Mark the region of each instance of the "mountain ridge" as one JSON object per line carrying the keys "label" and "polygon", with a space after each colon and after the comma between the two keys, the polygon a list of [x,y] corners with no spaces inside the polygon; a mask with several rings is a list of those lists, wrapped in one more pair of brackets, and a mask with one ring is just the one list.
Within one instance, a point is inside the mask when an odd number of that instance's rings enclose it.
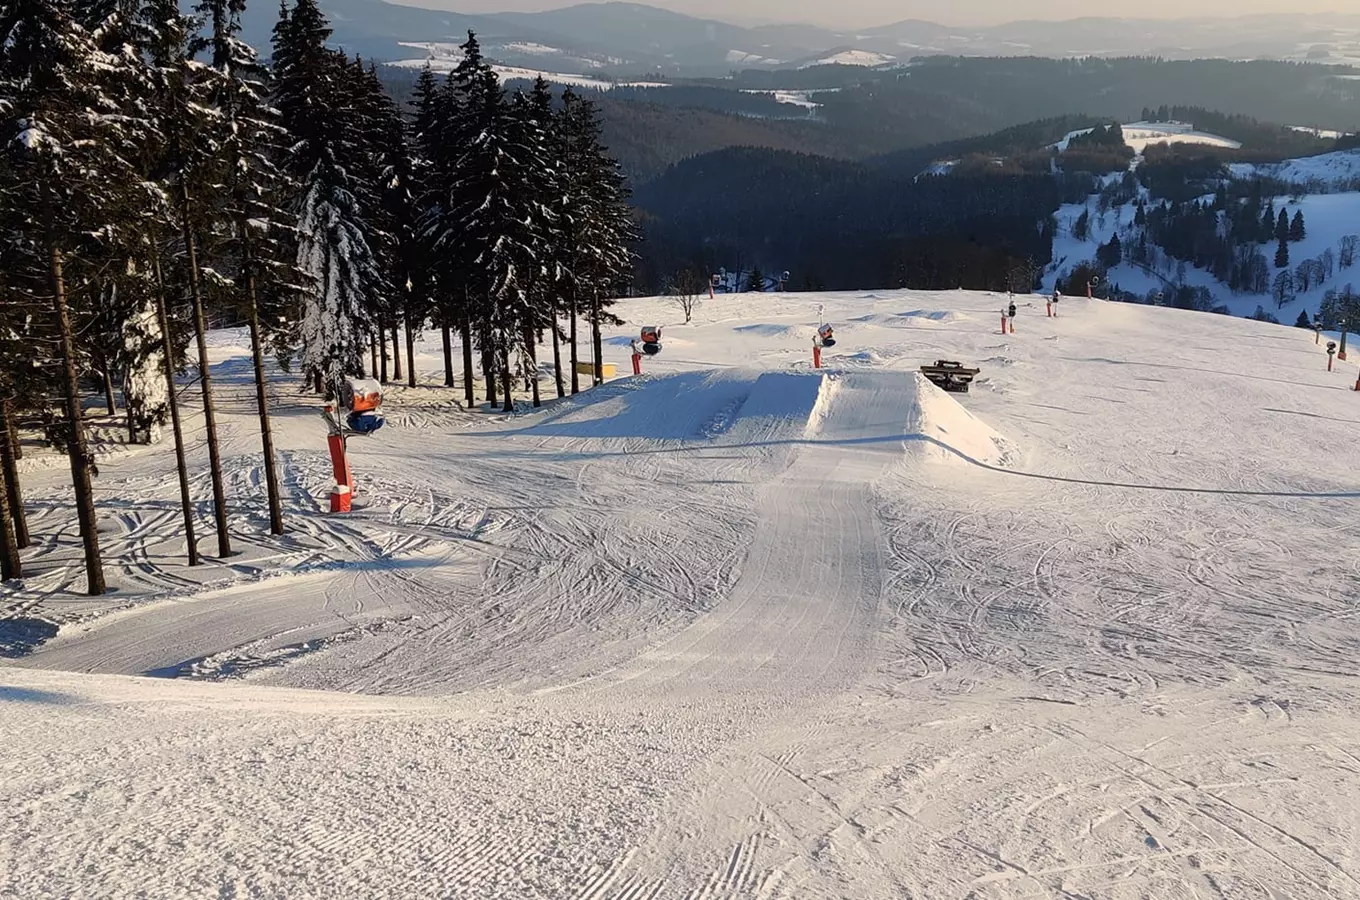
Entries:
{"label": "mountain ridge", "polygon": [[[526,65],[542,55],[516,49],[528,42],[550,51],[571,70],[627,75],[654,72],[683,77],[725,75],[737,68],[792,69],[844,49],[862,50],[867,60],[882,56],[889,64],[905,64],[915,57],[937,55],[1070,57],[1148,55],[1181,58],[1223,57],[1304,60],[1342,64],[1360,63],[1360,14],[1266,15],[1178,20],[1096,17],[1054,21],[1020,20],[993,26],[959,28],[919,19],[907,19],[867,29],[839,30],[801,23],[744,26],[708,17],[696,17],[630,1],[581,3],[541,12],[468,13],[374,0],[322,0],[321,7],[333,23],[333,43],[353,53],[385,62],[410,57],[405,42],[461,41],[470,29],[478,32],[492,55],[509,65]],[[244,38],[266,49],[278,9],[268,4],[254,4],[245,11]]]}

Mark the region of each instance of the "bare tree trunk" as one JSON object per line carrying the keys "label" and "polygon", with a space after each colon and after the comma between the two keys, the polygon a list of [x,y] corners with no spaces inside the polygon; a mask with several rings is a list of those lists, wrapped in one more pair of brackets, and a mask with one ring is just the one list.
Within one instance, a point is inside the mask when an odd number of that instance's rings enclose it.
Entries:
{"label": "bare tree trunk", "polygon": [[392,377],[394,381],[399,382],[403,379],[402,364],[402,360],[399,348],[400,338],[398,319],[394,318],[391,326],[392,348]]}
{"label": "bare tree trunk", "polygon": [[409,309],[403,319],[406,350],[407,368],[407,385],[413,388],[417,386],[417,374],[414,359],[415,330],[413,326],[411,315]]}
{"label": "bare tree trunk", "polygon": [[466,405],[469,410],[475,408],[475,380],[471,333],[471,324],[470,311],[465,306],[464,314],[460,327],[460,336],[462,343],[462,355]]}
{"label": "bare tree trunk", "polygon": [[504,396],[503,411],[510,412],[514,409],[512,390],[514,382],[513,374],[510,367],[509,350],[510,337],[509,333],[503,333],[500,345],[500,366],[502,374],[504,390]]}
{"label": "bare tree trunk", "polygon": [[71,322],[66,302],[62,253],[54,244],[49,246],[49,272],[53,293],[53,305],[58,327],[62,360],[66,415],[70,432],[67,436],[67,448],[72,474],[80,531],[84,548],[88,595],[103,595],[106,589],[99,546],[91,477],[91,464],[80,402],[78,377],[75,364]]}
{"label": "bare tree trunk", "polygon": [[22,444],[19,438],[16,423],[10,414],[11,413],[8,399],[5,403],[5,415],[8,423],[9,438],[14,460],[21,460],[24,458],[23,453]]}
{"label": "bare tree trunk", "polygon": [[388,380],[388,367],[389,357],[386,339],[386,330],[384,321],[380,316],[376,322],[376,333],[375,340],[380,356],[380,367],[375,364],[375,372],[378,376],[381,384],[386,384]]}
{"label": "bare tree trunk", "polygon": [[109,368],[106,364],[101,366],[100,372],[102,377],[107,413],[110,417],[117,414],[117,408],[115,396],[115,391],[112,376]]}
{"label": "bare tree trunk", "polygon": [[600,325],[600,307],[598,289],[593,293],[591,325],[594,360],[594,384],[598,386],[603,383],[602,352],[602,337]]}
{"label": "bare tree trunk", "polygon": [[211,387],[210,368],[206,342],[206,324],[194,237],[188,223],[188,197],[186,188],[182,198],[182,232],[188,258],[192,304],[199,361],[201,387],[205,413],[205,426],[209,452],[210,470],[214,499],[214,511],[218,540],[218,554],[222,559],[231,556],[231,548],[220,449],[216,430],[214,402]]}
{"label": "bare tree trunk", "polygon": [[[371,365],[369,370],[375,378],[378,374],[379,365],[378,348],[378,341],[376,336],[370,332],[370,349]],[[360,371],[360,377],[367,377],[366,373]]]}
{"label": "bare tree trunk", "polygon": [[12,418],[10,400],[0,401],[0,428],[5,432],[0,437],[0,461],[8,487],[8,512],[14,530],[17,548],[22,549],[29,547],[30,540],[16,462],[19,457],[17,431]]}
{"label": "bare tree trunk", "polygon": [[172,425],[182,510],[187,547],[188,566],[196,566],[200,562],[196,536],[195,519],[190,489],[183,432],[174,377],[174,343],[171,334],[159,256],[153,258],[157,283],[157,316],[162,338],[163,374],[166,383],[168,407]]}
{"label": "bare tree trunk", "polygon": [[271,534],[280,535],[284,533],[281,497],[268,403],[268,393],[254,273],[247,257],[246,264],[246,287],[257,405],[261,431],[263,458]]}
{"label": "bare tree trunk", "polygon": [[7,478],[2,467],[0,469],[0,580],[6,581],[22,577],[22,563],[10,517]]}
{"label": "bare tree trunk", "polygon": [[532,376],[530,380],[530,388],[532,399],[532,406],[538,409],[541,405],[541,398],[539,388],[536,339],[532,328],[526,328],[525,338],[529,361],[528,369]]}
{"label": "bare tree trunk", "polygon": [[487,332],[481,332],[481,378],[486,379],[487,385],[487,401],[494,409],[496,404],[496,374],[495,351],[491,347],[491,341],[487,339]]}
{"label": "bare tree trunk", "polygon": [[[451,337],[451,330],[448,322],[441,322],[441,333],[444,364],[445,386],[451,387],[455,384],[452,358]],[[465,344],[464,348],[465,353],[470,352],[470,345],[468,341],[468,336],[465,332],[463,336]]]}
{"label": "bare tree trunk", "polygon": [[319,395],[322,395],[324,390],[321,372],[317,371],[312,374],[311,380],[314,392]]}
{"label": "bare tree trunk", "polygon": [[578,323],[578,310],[576,294],[574,288],[570,297],[569,309],[570,316],[569,331],[570,356],[571,372],[571,391],[573,395],[579,393],[579,376]]}
{"label": "bare tree trunk", "polygon": [[550,326],[552,334],[553,360],[556,392],[559,399],[565,397],[565,391],[560,348],[560,338],[557,311],[557,303],[554,299],[550,322]]}

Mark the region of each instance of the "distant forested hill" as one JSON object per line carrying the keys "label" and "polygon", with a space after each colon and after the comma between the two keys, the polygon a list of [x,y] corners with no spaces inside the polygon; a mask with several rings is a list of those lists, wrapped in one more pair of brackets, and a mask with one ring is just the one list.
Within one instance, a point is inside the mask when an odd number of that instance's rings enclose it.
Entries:
{"label": "distant forested hill", "polygon": [[[763,147],[847,159],[882,157],[889,163],[897,152],[968,140],[1020,126],[1028,130],[1010,137],[1016,143],[1037,136],[1056,141],[1055,129],[1074,121],[1133,121],[1161,107],[1206,129],[1241,141],[1250,148],[1284,157],[1327,149],[1303,133],[1286,134],[1282,126],[1306,126],[1341,131],[1360,131],[1360,81],[1339,76],[1358,74],[1352,69],[1270,61],[1237,62],[1220,60],[978,58],[927,57],[906,68],[875,70],[836,66],[785,72],[741,72],[729,80],[707,79],[658,88],[626,88],[599,93],[608,142],[636,185],[657,177],[672,163],[726,147]],[[804,90],[818,106],[808,118],[804,111],[743,90]],[[415,72],[389,69],[386,77],[397,95],[408,94]],[[1005,152],[1012,148],[960,144],[955,152]],[[904,165],[914,165],[924,154],[913,151],[897,158]],[[1052,119],[1053,129],[1026,124]],[[1279,123],[1262,130],[1258,122]]]}

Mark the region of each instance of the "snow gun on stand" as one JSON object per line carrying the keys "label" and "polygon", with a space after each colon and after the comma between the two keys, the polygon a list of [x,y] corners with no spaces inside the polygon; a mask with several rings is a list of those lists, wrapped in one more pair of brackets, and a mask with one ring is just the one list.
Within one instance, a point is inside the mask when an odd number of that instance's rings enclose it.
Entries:
{"label": "snow gun on stand", "polygon": [[326,404],[322,416],[328,426],[328,440],[335,482],[330,498],[330,512],[350,512],[354,488],[354,481],[347,457],[346,441],[349,436],[369,436],[385,425],[385,418],[381,415],[382,387],[377,381],[370,379],[355,379],[346,382],[340,396],[340,408],[345,411],[344,418],[335,404]]}
{"label": "snow gun on stand", "polygon": [[812,340],[813,348],[813,368],[821,369],[821,353],[823,348],[834,346],[836,342],[832,326],[823,320],[824,307],[819,304],[818,309],[819,323],[817,331]]}
{"label": "snow gun on stand", "polygon": [[633,339],[630,343],[632,352],[631,357],[633,372],[634,376],[642,374],[641,363],[643,355],[656,356],[662,349],[660,342],[661,332],[660,326],[645,326],[640,330],[641,345],[638,339]]}
{"label": "snow gun on stand", "polygon": [[654,356],[661,352],[662,346],[660,343],[661,335],[661,328],[658,326],[644,326],[641,330],[642,352],[649,356]]}

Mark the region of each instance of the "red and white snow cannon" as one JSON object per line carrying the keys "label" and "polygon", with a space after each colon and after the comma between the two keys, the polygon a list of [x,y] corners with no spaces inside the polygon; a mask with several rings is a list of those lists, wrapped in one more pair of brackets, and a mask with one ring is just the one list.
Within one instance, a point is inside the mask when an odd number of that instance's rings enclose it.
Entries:
{"label": "red and white snow cannon", "polygon": [[370,379],[352,379],[345,384],[340,394],[340,407],[348,412],[342,420],[335,405],[327,404],[322,415],[329,428],[328,442],[335,482],[330,498],[330,512],[335,513],[350,512],[355,483],[347,456],[347,438],[352,435],[367,436],[381,428],[386,421],[380,413],[383,389],[377,381]]}
{"label": "red and white snow cannon", "polygon": [[835,341],[833,327],[828,323],[824,323],[819,327],[817,338],[819,346],[824,347],[830,347],[835,345]]}
{"label": "red and white snow cannon", "polygon": [[660,326],[644,326],[641,330],[641,348],[643,353],[649,356],[654,356],[661,352],[662,346],[660,342],[661,338],[661,330]]}
{"label": "red and white snow cannon", "polygon": [[382,388],[378,381],[371,379],[355,379],[347,382],[344,393],[344,406],[349,410],[345,423],[349,431],[358,435],[370,435],[385,424],[385,419],[380,413],[382,398]]}

